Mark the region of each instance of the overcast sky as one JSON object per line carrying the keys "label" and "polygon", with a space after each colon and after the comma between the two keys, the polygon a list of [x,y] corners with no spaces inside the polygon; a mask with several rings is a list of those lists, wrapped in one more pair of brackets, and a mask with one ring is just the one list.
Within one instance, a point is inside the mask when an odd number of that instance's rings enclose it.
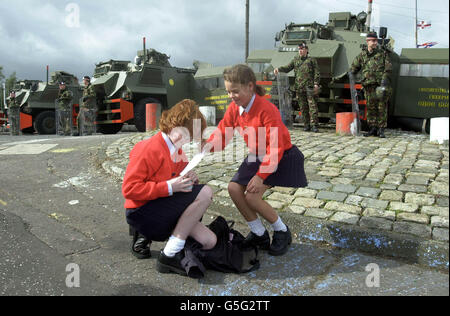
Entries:
{"label": "overcast sky", "polygon": [[[154,48],[171,56],[171,65],[179,67],[191,67],[193,60],[201,60],[220,66],[244,62],[245,51],[245,0],[168,0],[164,1],[148,0],[76,0],[72,1],[54,0],[0,0],[0,65],[4,67],[3,72],[7,77],[15,70],[19,79],[31,79],[46,80],[46,65],[50,65],[50,71],[63,70],[74,74],[80,78],[84,75],[92,75],[96,63],[110,59],[133,60],[137,50],[142,49],[142,37],[147,37],[147,48]],[[312,1],[290,0],[250,0],[250,50],[274,48],[274,35],[290,22],[302,23],[317,22],[323,24],[327,23],[329,11],[349,11],[355,14],[367,9],[367,0],[320,0]],[[388,34],[394,38],[397,52],[404,48],[414,47],[415,0],[374,0],[374,14],[372,26],[388,26]],[[447,0],[418,0],[418,19],[432,22],[432,27],[419,31],[419,43],[434,41],[439,43],[436,47],[448,47],[449,29],[449,6]]]}

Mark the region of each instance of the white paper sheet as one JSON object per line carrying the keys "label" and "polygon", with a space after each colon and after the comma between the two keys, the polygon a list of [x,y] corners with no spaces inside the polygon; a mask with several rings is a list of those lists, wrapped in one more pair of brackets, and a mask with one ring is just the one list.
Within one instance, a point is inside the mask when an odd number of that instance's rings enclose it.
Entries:
{"label": "white paper sheet", "polygon": [[180,174],[180,176],[184,176],[190,171],[196,167],[201,161],[205,155],[206,154],[202,152],[194,156],[193,158],[185,168]]}

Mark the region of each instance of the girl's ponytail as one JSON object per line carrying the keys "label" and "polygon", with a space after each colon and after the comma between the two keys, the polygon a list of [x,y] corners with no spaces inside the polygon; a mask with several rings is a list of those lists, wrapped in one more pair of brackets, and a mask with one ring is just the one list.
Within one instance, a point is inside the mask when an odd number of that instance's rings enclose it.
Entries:
{"label": "girl's ponytail", "polygon": [[264,96],[266,93],[266,89],[261,86],[257,85],[256,86],[256,93],[260,96]]}

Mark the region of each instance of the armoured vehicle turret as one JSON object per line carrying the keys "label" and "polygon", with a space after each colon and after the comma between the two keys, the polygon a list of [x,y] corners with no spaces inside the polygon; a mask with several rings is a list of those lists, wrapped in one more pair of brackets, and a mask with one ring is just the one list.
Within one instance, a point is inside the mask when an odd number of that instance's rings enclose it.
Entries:
{"label": "armoured vehicle turret", "polygon": [[135,125],[138,131],[144,132],[146,128],[146,103],[158,103],[158,113],[169,108],[185,98],[192,98],[194,87],[194,81],[193,77],[195,70],[175,67],[171,66],[168,56],[153,49],[146,49],[144,43],[144,49],[137,52],[134,62],[128,61],[111,60],[97,64],[91,82],[96,93],[98,110],[97,119],[97,130],[106,134],[117,133],[124,123]]}
{"label": "armoured vehicle turret", "polygon": [[16,100],[20,105],[20,128],[22,132],[31,133],[35,131],[40,134],[53,134],[56,132],[55,121],[55,100],[57,99],[59,91],[59,84],[62,80],[66,83],[66,87],[73,92],[74,98],[73,97],[74,107],[78,107],[78,101],[82,95],[82,91],[77,78],[73,75],[63,71],[56,71],[51,74],[51,80],[47,83],[37,80],[23,80],[16,83],[14,90],[16,93]]}

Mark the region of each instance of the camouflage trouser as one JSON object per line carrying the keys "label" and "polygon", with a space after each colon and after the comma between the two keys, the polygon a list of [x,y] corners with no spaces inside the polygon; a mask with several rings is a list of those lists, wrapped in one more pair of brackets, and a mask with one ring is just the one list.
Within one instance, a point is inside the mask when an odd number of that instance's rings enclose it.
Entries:
{"label": "camouflage trouser", "polygon": [[19,107],[9,108],[8,116],[10,125],[10,134],[15,136],[20,135],[20,109]]}
{"label": "camouflage trouser", "polygon": [[92,134],[96,133],[96,127],[95,123],[96,115],[96,111],[92,109],[82,106],[78,114],[77,121],[78,131],[80,136],[92,135]]}
{"label": "camouflage trouser", "polygon": [[299,89],[297,92],[298,101],[302,115],[305,126],[313,125],[311,126],[317,126],[319,122],[318,113],[318,96],[312,93],[302,89]]}
{"label": "camouflage trouser", "polygon": [[56,111],[56,134],[59,135],[67,135],[65,136],[71,135],[72,131],[72,113],[70,109],[66,108],[58,108]]}
{"label": "camouflage trouser", "polygon": [[370,127],[383,128],[387,128],[387,98],[383,99],[384,100],[379,100],[376,95],[376,90],[377,86],[372,85],[370,86],[364,86],[365,97],[367,102],[367,122]]}

